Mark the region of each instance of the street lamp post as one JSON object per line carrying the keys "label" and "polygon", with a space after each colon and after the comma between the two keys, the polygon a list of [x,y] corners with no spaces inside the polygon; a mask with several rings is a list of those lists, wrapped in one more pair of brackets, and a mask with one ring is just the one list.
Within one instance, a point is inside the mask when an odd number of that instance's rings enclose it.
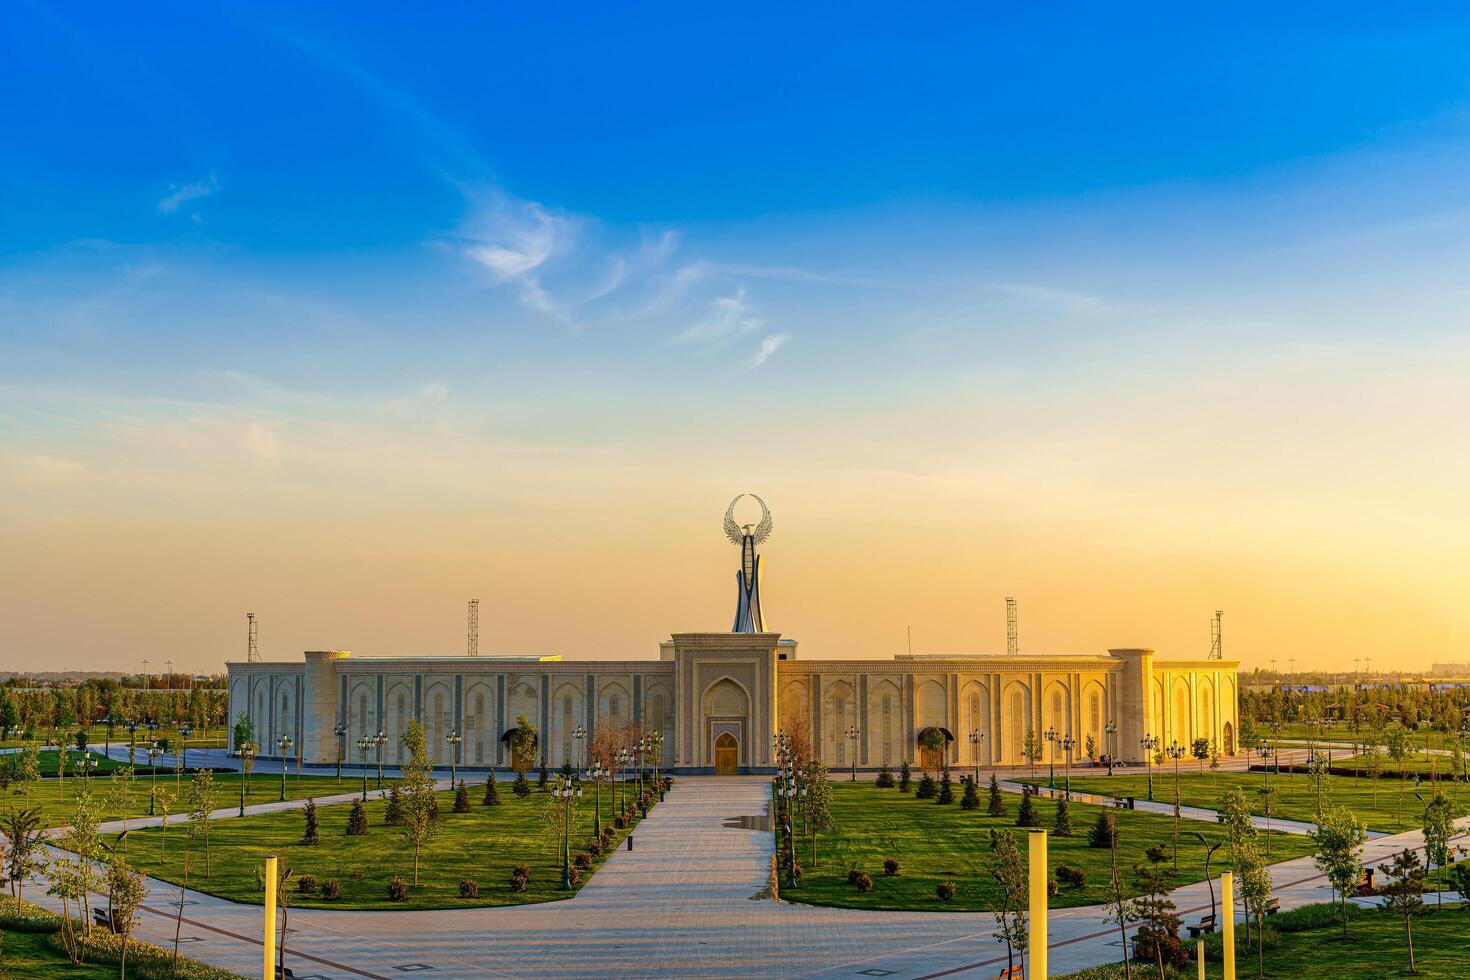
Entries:
{"label": "street lamp post", "polygon": [[380,729],[373,737],[373,742],[376,748],[377,776],[375,788],[381,789],[382,784],[383,754],[383,747],[388,740],[384,730]]}
{"label": "street lamp post", "polygon": [[163,753],[157,742],[152,740],[149,745],[147,752],[149,758],[151,779],[150,794],[150,805],[149,816],[155,815],[156,792],[158,760]]}
{"label": "street lamp post", "polygon": [[569,780],[564,776],[560,776],[557,785],[552,788],[552,796],[560,801],[564,834],[563,847],[562,890],[572,890],[570,871],[569,846],[569,832],[573,802],[580,798],[582,793],[580,782],[574,779]]}
{"label": "street lamp post", "polygon": [[785,887],[794,888],[797,884],[795,874],[796,860],[794,826],[794,812],[799,800],[808,795],[809,790],[798,777],[795,762],[790,753],[789,743],[783,735],[778,737],[778,753],[779,768],[775,780],[779,816],[787,853],[787,871]]}
{"label": "street lamp post", "polygon": [[284,801],[286,790],[286,777],[288,753],[294,743],[290,735],[283,733],[277,740],[276,744],[280,754],[281,766],[281,776],[280,801]]}
{"label": "street lamp post", "polygon": [[237,754],[241,760],[241,769],[239,815],[244,817],[246,802],[246,782],[245,771],[247,767],[247,759],[253,756],[255,751],[253,744],[247,742],[240,745],[237,750]]}
{"label": "street lamp post", "polygon": [[583,768],[583,757],[584,743],[587,736],[587,731],[582,725],[578,725],[574,730],[572,734],[577,744],[577,773],[580,774]]}
{"label": "street lamp post", "polygon": [[91,752],[87,750],[77,762],[78,768],[83,778],[83,792],[90,792],[90,785],[91,773],[96,769],[99,764],[98,760],[94,758]]}
{"label": "street lamp post", "polygon": [[660,802],[664,797],[663,784],[659,776],[659,766],[661,759],[661,749],[664,739],[662,732],[655,730],[648,736],[650,750],[653,754],[654,759],[653,766],[653,773],[655,786],[659,794]]}
{"label": "street lamp post", "polygon": [[1174,850],[1173,865],[1177,872],[1177,865],[1179,821],[1181,816],[1181,805],[1179,775],[1179,761],[1187,750],[1175,740],[1171,740],[1170,745],[1164,750],[1166,755],[1173,760],[1175,797],[1174,802]]}
{"label": "street lamp post", "polygon": [[973,728],[968,735],[968,739],[972,747],[972,757],[974,773],[973,779],[978,792],[979,768],[980,754],[979,747],[983,742],[985,737],[985,733]]}
{"label": "street lamp post", "polygon": [[129,766],[134,765],[136,746],[136,732],[139,726],[138,722],[134,719],[130,719],[125,726],[129,733]]}
{"label": "street lamp post", "polygon": [[462,737],[457,730],[451,730],[446,736],[446,742],[449,746],[449,752],[451,764],[451,789],[456,786],[457,765],[458,747],[463,741]]}
{"label": "street lamp post", "polygon": [[1108,775],[1112,777],[1114,769],[1114,757],[1116,753],[1116,737],[1118,730],[1118,726],[1116,720],[1110,720],[1105,727],[1105,732],[1108,737]]}
{"label": "street lamp post", "polygon": [[192,728],[188,723],[184,723],[178,728],[177,732],[180,738],[179,757],[179,770],[181,771],[187,768],[187,739],[193,732]]}
{"label": "street lamp post", "polygon": [[110,757],[110,741],[113,730],[114,720],[110,712],[99,719],[105,727],[105,746],[104,755]]}
{"label": "street lamp post", "polygon": [[1147,793],[1149,802],[1154,800],[1154,792],[1152,772],[1154,753],[1158,749],[1160,742],[1159,738],[1150,734],[1145,734],[1140,740],[1140,745],[1145,753],[1148,777],[1148,789]]}
{"label": "street lamp post", "polygon": [[347,733],[347,726],[343,723],[339,722],[334,727],[333,732],[336,739],[337,754],[336,779],[341,782],[342,776],[342,772],[343,756],[345,752],[345,737]]}
{"label": "street lamp post", "polygon": [[600,792],[600,783],[611,774],[600,760],[593,760],[588,773],[594,784],[594,837],[601,841]]}
{"label": "street lamp post", "polygon": [[860,737],[860,731],[855,724],[848,728],[845,733],[845,737],[849,744],[849,750],[851,765],[851,782],[856,782],[857,750],[857,743]]}
{"label": "street lamp post", "polygon": [[1060,742],[1064,752],[1065,798],[1070,802],[1070,769],[1072,752],[1077,742],[1069,732],[1063,736]]}
{"label": "street lamp post", "polygon": [[1050,727],[1043,733],[1043,737],[1049,746],[1047,754],[1049,771],[1048,788],[1054,790],[1055,786],[1054,773],[1055,751],[1055,745],[1060,736],[1054,728]]}
{"label": "street lamp post", "polygon": [[625,770],[630,766],[632,759],[631,754],[626,747],[621,749],[616,753],[613,777],[613,781],[616,793],[617,814],[622,815],[626,813],[625,805],[626,789],[624,785],[626,778],[620,781],[618,777],[619,773]]}
{"label": "street lamp post", "polygon": [[368,789],[367,785],[368,773],[367,753],[374,743],[374,739],[366,735],[359,737],[356,743],[360,753],[361,761],[360,767],[362,780],[362,800],[366,802]]}

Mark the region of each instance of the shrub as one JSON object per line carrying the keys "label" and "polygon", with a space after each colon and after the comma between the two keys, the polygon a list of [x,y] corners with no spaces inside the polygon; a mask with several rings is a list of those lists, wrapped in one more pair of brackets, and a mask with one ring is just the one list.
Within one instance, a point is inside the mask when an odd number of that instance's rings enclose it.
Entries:
{"label": "shrub", "polygon": [[395,876],[388,882],[388,897],[390,901],[398,902],[405,901],[408,895],[408,884],[403,878]]}
{"label": "shrub", "polygon": [[537,785],[539,790],[544,792],[547,790],[549,781],[549,773],[545,757],[543,756],[540,761]]}
{"label": "shrub", "polygon": [[590,870],[593,863],[594,855],[588,851],[582,851],[576,855],[573,862],[574,866],[583,870]]}
{"label": "shrub", "polygon": [[525,799],[531,792],[529,784],[523,772],[518,772],[513,787],[513,793],[519,798]]}
{"label": "shrub", "polygon": [[472,899],[479,897],[479,888],[477,882],[473,879],[461,879],[459,883],[459,898]]}
{"label": "shrub", "polygon": [[327,879],[321,884],[320,894],[323,899],[332,900],[338,899],[341,894],[341,887],[340,883],[336,878]]}
{"label": "shrub", "polygon": [[574,866],[568,869],[568,878],[570,883],[574,886],[580,883],[582,875],[582,871]]}
{"label": "shrub", "polygon": [[439,801],[437,793],[433,793],[428,798],[427,812],[430,820],[438,820],[440,816],[440,812]]}
{"label": "shrub", "polygon": [[880,788],[892,788],[895,784],[895,778],[889,766],[885,763],[875,781],[875,785]]}
{"label": "shrub", "polygon": [[936,894],[939,900],[947,902],[953,899],[955,892],[955,886],[953,882],[947,881],[939,883],[936,887]]}
{"label": "shrub", "polygon": [[604,850],[602,843],[599,839],[593,839],[587,846],[587,852],[594,857],[601,856]]}
{"label": "shrub", "polygon": [[401,825],[403,818],[403,805],[402,794],[396,782],[390,788],[388,793],[384,819],[386,825],[393,826]]}
{"label": "shrub", "polygon": [[1089,846],[1095,848],[1111,849],[1114,835],[1113,815],[1105,811],[1099,813],[1096,821],[1089,832]]}
{"label": "shrub", "polygon": [[487,806],[494,806],[500,804],[495,772],[492,767],[487,774],[485,790],[482,800],[482,805]]}
{"label": "shrub", "polygon": [[353,800],[346,831],[346,836],[361,836],[366,835],[368,828],[368,818],[360,800]]}
{"label": "shrub", "polygon": [[894,858],[888,858],[883,861],[884,873],[887,876],[898,876],[900,872],[900,866],[898,860]]}
{"label": "shrub", "polygon": [[950,773],[947,767],[942,772],[939,787],[938,795],[936,801],[937,804],[950,804],[954,802],[953,784]]}
{"label": "shrub", "polygon": [[302,875],[297,881],[297,891],[303,894],[311,894],[315,892],[317,888],[317,881],[312,875]]}
{"label": "shrub", "polygon": [[618,815],[614,817],[613,824],[614,828],[620,830],[624,829],[626,825],[626,821],[623,815]]}
{"label": "shrub", "polygon": [[1085,888],[1087,884],[1087,877],[1083,868],[1063,865],[1058,867],[1056,871],[1058,881],[1072,888],[1079,889]]}
{"label": "shrub", "polygon": [[916,799],[932,799],[937,795],[938,785],[931,775],[926,772],[922,776],[914,795]]}
{"label": "shrub", "polygon": [[1039,817],[1028,786],[1023,791],[1022,800],[1015,823],[1019,827],[1040,827]]}
{"label": "shrub", "polygon": [[524,865],[518,865],[512,871],[509,884],[510,891],[514,893],[523,893],[527,890],[527,886],[529,878],[529,869]]}
{"label": "shrub", "polygon": [[307,846],[317,845],[320,839],[319,834],[319,825],[316,805],[313,798],[308,798],[304,811],[304,833],[301,843]]}
{"label": "shrub", "polygon": [[973,777],[964,779],[965,788],[960,805],[963,810],[974,810],[978,809],[980,804],[975,780]]}
{"label": "shrub", "polygon": [[1058,801],[1053,832],[1055,836],[1072,836],[1073,830],[1070,815],[1070,804],[1064,796]]}
{"label": "shrub", "polygon": [[1145,850],[1145,855],[1148,861],[1154,864],[1160,864],[1170,860],[1169,856],[1162,844],[1147,847]]}
{"label": "shrub", "polygon": [[467,787],[464,781],[460,779],[455,795],[453,806],[453,812],[458,813],[466,813],[470,812],[471,808]]}
{"label": "shrub", "polygon": [[859,872],[852,881],[854,885],[859,893],[868,893],[872,891],[873,887],[873,882],[870,876],[864,872]]}
{"label": "shrub", "polygon": [[1060,886],[1057,880],[1053,878],[1047,880],[1046,888],[1048,897],[1055,897],[1059,894]]}
{"label": "shrub", "polygon": [[849,884],[855,884],[858,877],[864,873],[856,868],[850,868],[850,869],[847,875],[847,880]]}
{"label": "shrub", "polygon": [[907,793],[911,791],[911,770],[908,761],[901,762],[898,790],[903,793]]}

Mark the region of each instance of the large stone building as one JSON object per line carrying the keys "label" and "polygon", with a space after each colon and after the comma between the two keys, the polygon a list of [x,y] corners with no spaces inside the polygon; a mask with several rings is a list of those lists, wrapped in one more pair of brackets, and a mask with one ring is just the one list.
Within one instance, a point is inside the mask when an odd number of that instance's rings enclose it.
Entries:
{"label": "large stone building", "polygon": [[[1096,754],[1110,753],[1123,762],[1142,762],[1145,736],[1186,745],[1206,737],[1226,756],[1237,753],[1237,662],[1218,660],[1156,660],[1152,650],[1128,648],[1090,655],[901,655],[889,660],[800,659],[796,642],[765,630],[759,603],[760,559],[753,550],[769,531],[769,514],[759,528],[736,528],[727,513],[727,533],[743,548],[735,628],[732,632],[680,633],[661,643],[657,660],[569,660],[553,657],[353,657],[346,651],[306,652],[303,662],[228,663],[231,719],[245,713],[254,722],[260,755],[277,755],[280,735],[292,737],[290,753],[308,764],[360,761],[358,738],[384,733],[383,763],[400,762],[401,736],[410,720],[422,721],[436,764],[504,768],[512,762],[505,735],[523,714],[540,732],[539,751],[553,767],[579,758],[575,732],[633,723],[664,733],[664,765],[683,772],[765,771],[773,764],[773,735],[803,722],[809,724],[817,754],[832,768],[866,768],[940,762],[920,755],[923,731],[938,727],[948,738],[943,761],[960,766],[1020,765],[1027,732],[1072,734],[1080,762],[1090,737]],[[445,738],[453,731],[462,737],[454,746]]]}

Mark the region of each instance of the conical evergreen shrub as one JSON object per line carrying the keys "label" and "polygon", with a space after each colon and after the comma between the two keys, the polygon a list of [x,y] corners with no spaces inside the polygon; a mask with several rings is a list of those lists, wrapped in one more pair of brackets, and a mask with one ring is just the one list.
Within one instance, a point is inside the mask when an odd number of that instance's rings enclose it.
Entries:
{"label": "conical evergreen shrub", "polygon": [[482,801],[482,805],[489,806],[495,806],[500,804],[495,771],[492,767],[487,774],[484,795]]}

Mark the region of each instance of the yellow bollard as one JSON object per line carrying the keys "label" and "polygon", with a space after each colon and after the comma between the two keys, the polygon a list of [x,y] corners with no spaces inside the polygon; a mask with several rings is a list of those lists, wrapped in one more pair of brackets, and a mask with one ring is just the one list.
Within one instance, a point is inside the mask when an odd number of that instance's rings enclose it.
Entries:
{"label": "yellow bollard", "polygon": [[277,857],[266,857],[264,879],[265,894],[264,923],[264,945],[263,980],[274,980],[276,974],[275,961],[276,910],[277,898]]}
{"label": "yellow bollard", "polygon": [[1198,980],[1206,980],[1205,951],[1205,943],[1201,939],[1197,944],[1196,956],[1198,967]]}
{"label": "yellow bollard", "polygon": [[1039,829],[1031,829],[1028,839],[1029,867],[1029,947],[1030,965],[1027,972],[1028,980],[1046,980],[1048,975],[1047,958],[1047,912],[1048,904],[1047,885],[1049,878],[1046,831]]}
{"label": "yellow bollard", "polygon": [[1223,914],[1223,933],[1222,938],[1223,954],[1223,980],[1235,980],[1235,926],[1233,902],[1233,872],[1226,871],[1221,874],[1221,906]]}

